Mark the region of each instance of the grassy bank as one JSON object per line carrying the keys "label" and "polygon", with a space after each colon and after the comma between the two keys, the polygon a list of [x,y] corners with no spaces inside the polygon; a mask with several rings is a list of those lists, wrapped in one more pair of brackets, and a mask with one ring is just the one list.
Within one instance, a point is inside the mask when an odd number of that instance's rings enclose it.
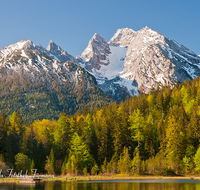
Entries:
{"label": "grassy bank", "polygon": [[184,179],[191,179],[200,180],[200,176],[72,176],[66,176],[68,177],[62,176],[57,177],[44,179],[46,181],[55,181],[57,180],[70,182],[71,181],[96,181],[113,180],[128,180],[145,179]]}
{"label": "grassy bank", "polygon": [[0,183],[19,183],[20,179],[18,178],[0,178]]}
{"label": "grassy bank", "polygon": [[[115,176],[57,176],[53,178],[43,178],[42,181],[64,181],[68,182],[89,181],[98,181],[115,180],[130,180],[147,179],[179,179],[184,180],[189,179],[200,180],[200,176],[121,176],[123,175],[118,176],[114,175]],[[16,178],[0,178],[0,183],[19,183],[20,179]]]}

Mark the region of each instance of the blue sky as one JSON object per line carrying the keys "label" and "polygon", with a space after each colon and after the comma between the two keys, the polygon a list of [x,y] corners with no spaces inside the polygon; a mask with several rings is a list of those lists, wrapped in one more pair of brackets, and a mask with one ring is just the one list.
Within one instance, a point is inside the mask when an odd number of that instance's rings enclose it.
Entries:
{"label": "blue sky", "polygon": [[32,40],[35,45],[40,44],[46,48],[51,39],[63,49],[74,56],[81,55],[94,33],[100,33],[108,42],[112,36],[113,36],[117,29],[126,27],[131,28],[136,31],[146,26],[150,27],[182,44],[191,50],[200,55],[200,0],[140,0],[83,0],[0,0],[0,50],[4,47],[22,40]]}

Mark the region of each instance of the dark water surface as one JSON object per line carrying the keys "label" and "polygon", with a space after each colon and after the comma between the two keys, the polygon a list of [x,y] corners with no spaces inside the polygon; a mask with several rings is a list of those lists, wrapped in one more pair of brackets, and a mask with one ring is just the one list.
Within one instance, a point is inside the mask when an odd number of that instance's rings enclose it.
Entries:
{"label": "dark water surface", "polygon": [[0,190],[200,190],[200,181],[198,180],[184,180],[152,179],[145,179],[141,180],[119,180],[99,181],[95,181],[73,182],[63,182],[59,181],[53,182],[44,182],[38,183],[34,185],[28,184],[24,185],[20,184],[6,184],[0,183]]}

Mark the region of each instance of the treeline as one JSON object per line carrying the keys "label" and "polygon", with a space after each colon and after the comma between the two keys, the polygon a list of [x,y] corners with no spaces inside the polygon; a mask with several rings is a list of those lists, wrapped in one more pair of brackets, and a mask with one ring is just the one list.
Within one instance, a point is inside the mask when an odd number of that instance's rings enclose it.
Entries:
{"label": "treeline", "polygon": [[57,121],[53,120],[35,120],[33,123],[23,124],[19,111],[12,114],[8,119],[3,112],[0,116],[0,146],[1,162],[17,170],[37,167],[40,173],[80,175],[97,174],[115,174],[119,173],[126,174],[151,174],[174,175],[196,174],[200,169],[200,148],[199,150],[200,137],[200,78],[197,78],[192,81],[186,81],[182,84],[176,86],[172,89],[165,87],[159,90],[152,90],[150,94],[142,94],[129,98],[118,104],[116,102],[103,107],[90,110],[85,107],[82,111],[80,108],[74,116],[67,115],[64,110]]}

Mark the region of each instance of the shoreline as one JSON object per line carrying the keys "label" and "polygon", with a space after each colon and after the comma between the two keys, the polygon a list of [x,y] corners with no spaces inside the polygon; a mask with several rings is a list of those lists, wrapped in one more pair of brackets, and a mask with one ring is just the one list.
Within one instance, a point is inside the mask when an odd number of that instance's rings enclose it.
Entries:
{"label": "shoreline", "polygon": [[[62,178],[66,178],[65,180],[69,182],[72,181],[100,181],[117,180],[134,180],[151,179],[166,179],[187,180],[189,179],[200,180],[200,176],[76,176],[72,177],[61,177],[61,179],[62,181]],[[54,178],[50,179],[47,179],[47,181],[52,181],[56,180],[56,178],[56,176],[54,180]],[[58,180],[59,178],[59,177],[57,178]]]}
{"label": "shoreline", "polygon": [[[88,181],[101,181],[118,180],[135,180],[152,179],[159,179],[182,180],[186,180],[190,179],[195,180],[200,180],[200,176],[129,176],[123,175],[125,176],[118,176],[115,175],[111,176],[57,176],[53,178],[40,178],[42,182],[49,181],[60,181],[71,182]],[[20,179],[18,178],[0,178],[0,183],[17,183],[17,185],[20,181]]]}

